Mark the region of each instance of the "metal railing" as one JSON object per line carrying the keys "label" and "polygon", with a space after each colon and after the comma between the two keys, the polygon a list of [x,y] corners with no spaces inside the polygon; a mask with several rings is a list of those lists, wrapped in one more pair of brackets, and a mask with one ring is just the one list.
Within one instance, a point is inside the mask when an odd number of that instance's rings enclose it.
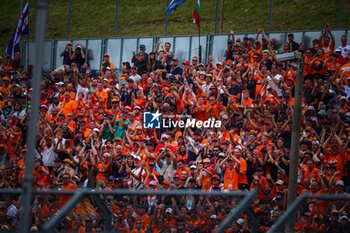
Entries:
{"label": "metal railing", "polygon": [[[258,224],[256,216],[249,207],[252,201],[256,198],[258,191],[254,190],[250,192],[234,191],[225,192],[215,191],[211,192],[198,190],[160,190],[156,191],[152,190],[133,190],[125,189],[103,190],[84,189],[72,190],[65,190],[49,189],[47,190],[33,190],[33,195],[70,195],[72,196],[66,204],[60,209],[57,212],[42,228],[39,232],[46,233],[54,232],[55,230],[63,220],[85,197],[89,197],[103,214],[104,218],[104,224],[103,233],[112,232],[112,219],[113,213],[111,213],[106,205],[105,201],[102,197],[111,195],[112,196],[121,196],[126,195],[131,196],[154,195],[181,196],[185,195],[202,196],[214,196],[218,197],[241,198],[239,204],[229,212],[225,219],[219,224],[218,232],[223,232],[234,220],[238,219],[240,215],[246,212],[249,218],[253,233],[258,232]],[[0,189],[0,195],[6,195],[17,196],[23,194],[23,190],[19,189]],[[10,232],[8,231],[0,231],[1,232]]]}
{"label": "metal railing", "polygon": [[[171,50],[179,60],[180,64],[185,60],[189,60],[194,56],[198,57],[199,49],[198,36],[176,36],[172,37],[145,37],[123,38],[100,38],[72,39],[73,45],[81,44],[86,51],[87,60],[93,70],[98,70],[103,59],[103,54],[106,52],[110,54],[110,58],[117,68],[120,68],[123,62],[131,62],[132,54],[133,51],[138,51],[139,45],[144,44],[148,53],[154,50],[157,40],[161,43],[170,42],[172,45]],[[223,61],[224,57],[224,53],[227,47],[227,42],[231,37],[228,35],[202,35],[200,39],[202,48],[202,62],[207,61],[209,55],[213,55],[213,62]],[[62,59],[59,55],[64,49],[68,40],[46,40],[45,44],[44,69],[48,70],[52,70],[62,64]],[[281,49],[283,42],[287,40],[288,33],[293,33],[297,43],[305,42],[307,48],[312,47],[312,40],[320,36],[322,30],[315,30],[311,31],[268,32],[269,39],[276,39],[278,48]],[[29,64],[34,64],[34,60],[35,46],[34,41],[24,41],[22,44],[22,56],[25,66]],[[347,35],[349,42],[350,38],[349,29],[334,29],[332,32],[335,38],[336,47],[340,45],[340,39],[342,35]],[[246,36],[255,40],[256,33],[235,34],[235,38],[240,38],[241,40]]]}
{"label": "metal railing", "polygon": [[296,199],[291,206],[288,207],[288,208],[278,220],[271,228],[268,233],[274,233],[285,232],[285,224],[289,223],[290,221],[294,221],[295,217],[296,214],[303,202],[308,199],[329,200],[350,200],[350,195],[346,193],[342,195],[326,194],[318,195],[306,193],[305,193],[296,198]]}

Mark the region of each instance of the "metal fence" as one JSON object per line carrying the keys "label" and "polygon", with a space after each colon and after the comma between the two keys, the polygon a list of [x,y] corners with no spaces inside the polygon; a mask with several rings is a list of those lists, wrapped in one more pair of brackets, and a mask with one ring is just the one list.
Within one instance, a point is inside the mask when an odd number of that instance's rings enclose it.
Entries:
{"label": "metal fence", "polygon": [[[118,219],[116,214],[112,210],[110,200],[122,200],[126,198],[132,199],[138,197],[142,198],[148,195],[161,195],[184,198],[189,195],[193,196],[213,198],[215,197],[217,201],[221,199],[228,201],[233,201],[237,204],[231,208],[228,204],[229,210],[227,210],[223,220],[218,223],[217,232],[225,232],[226,227],[231,227],[234,221],[246,215],[245,219],[249,221],[250,229],[252,233],[259,232],[259,217],[254,212],[251,207],[251,203],[257,198],[258,191],[245,192],[239,191],[222,192],[216,191],[212,192],[196,190],[133,190],[125,189],[103,190],[82,189],[74,190],[64,190],[51,189],[47,190],[33,190],[34,200],[32,204],[33,210],[38,208],[38,202],[48,201],[53,205],[53,201],[63,195],[70,195],[71,197],[61,209],[47,217],[47,221],[43,222],[43,226],[39,230],[40,233],[44,233],[55,232],[56,230],[65,231],[61,228],[66,224],[66,217],[71,216],[74,210],[84,199],[88,198],[91,203],[97,208],[97,213],[100,215],[99,220],[102,224],[101,232],[114,232],[113,226]],[[285,224],[291,221],[295,221],[295,216],[297,212],[303,209],[304,201],[312,199],[334,201],[350,201],[350,197],[347,193],[343,195],[329,194],[316,195],[314,194],[304,193],[296,199],[296,201],[283,213],[269,230],[270,233],[285,232]],[[9,200],[18,200],[18,197],[24,193],[21,189],[0,189],[0,197]],[[10,232],[1,229],[0,232]],[[117,204],[120,205],[131,205],[129,204]],[[23,217],[19,214],[19,218]],[[138,208],[137,203],[135,208]]]}
{"label": "metal fence", "polygon": [[292,206],[291,204],[288,208],[278,220],[271,228],[268,233],[274,233],[285,232],[285,225],[291,222],[291,221],[295,221],[295,216],[298,211],[300,211],[301,206],[303,205],[304,201],[312,199],[320,200],[337,201],[350,201],[350,197],[348,193],[345,193],[341,195],[328,194],[324,194],[322,195],[305,193],[301,195],[293,202]]}
{"label": "metal fence", "polygon": [[[223,221],[219,223],[217,232],[223,232],[226,228],[231,226],[233,222],[243,215],[245,213],[246,214],[253,233],[258,232],[258,224],[257,217],[250,207],[251,203],[256,197],[258,195],[258,191],[254,190],[250,192],[234,191],[226,192],[215,191],[211,192],[198,190],[133,190],[125,189],[103,190],[82,189],[74,190],[64,190],[51,189],[47,190],[33,190],[34,198],[32,205],[32,209],[38,209],[38,202],[48,201],[52,204],[52,200],[59,198],[58,196],[69,195],[72,197],[57,212],[47,217],[47,220],[39,230],[40,233],[49,233],[54,232],[61,227],[65,220],[82,201],[87,198],[96,206],[102,217],[100,220],[103,225],[103,230],[100,232],[115,232],[113,229],[113,224],[118,220],[113,212],[111,207],[108,203],[108,198],[112,197],[115,199],[122,199],[126,197],[130,199],[150,195],[159,195],[170,196],[175,198],[191,196],[214,198],[218,200],[234,201],[238,204],[232,208],[229,206],[223,206],[228,208],[225,213]],[[23,194],[22,190],[4,189],[0,189],[0,197],[9,200],[17,200],[19,195]],[[0,232],[10,232],[6,231],[0,230]],[[121,206],[130,204],[120,204]],[[73,230],[72,232],[77,232]]]}
{"label": "metal fence", "polygon": [[[199,54],[199,43],[198,36],[176,36],[172,37],[146,37],[124,38],[89,39],[72,39],[73,45],[81,44],[86,51],[87,56],[87,60],[93,70],[98,70],[103,58],[103,54],[106,52],[110,54],[110,57],[116,68],[121,68],[122,62],[131,61],[133,51],[138,51],[139,45],[144,44],[148,53],[154,50],[157,40],[161,43],[170,42],[172,45],[171,50],[179,60],[180,64],[185,60],[190,60],[190,58]],[[211,54],[214,62],[222,61],[227,46],[227,42],[230,38],[230,35],[202,35],[200,39],[202,48],[202,60],[204,63]],[[46,40],[45,45],[44,70],[52,70],[62,64],[62,59],[59,55],[62,50],[64,50],[67,40]],[[288,33],[293,33],[297,43],[305,42],[307,48],[312,47],[312,40],[320,37],[321,30],[305,31],[275,32],[268,33],[270,39],[276,39],[278,48],[281,49],[283,42],[287,40]],[[35,50],[35,45],[34,41],[25,41],[22,45],[24,65],[34,64]],[[350,36],[349,29],[336,29],[331,31],[335,38],[336,47],[340,45],[340,39],[342,35],[347,35],[348,41],[350,41]],[[235,34],[235,38],[239,38],[243,39],[246,36],[255,40],[256,33]]]}

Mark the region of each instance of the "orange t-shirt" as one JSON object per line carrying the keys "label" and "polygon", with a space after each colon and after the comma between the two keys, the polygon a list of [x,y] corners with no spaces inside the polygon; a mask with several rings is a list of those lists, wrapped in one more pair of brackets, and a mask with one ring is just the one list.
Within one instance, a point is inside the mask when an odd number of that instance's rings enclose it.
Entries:
{"label": "orange t-shirt", "polygon": [[207,174],[204,175],[203,173],[202,182],[202,190],[209,190],[212,184],[211,181],[211,175]]}
{"label": "orange t-shirt", "polygon": [[76,110],[77,106],[77,102],[72,100],[68,100],[70,101],[62,101],[60,106],[61,110],[66,117],[67,117],[68,113],[70,112],[74,112]]}
{"label": "orange t-shirt", "polygon": [[253,102],[254,101],[250,98],[246,99],[243,99],[241,104],[242,104],[243,107],[251,106]]}
{"label": "orange t-shirt", "polygon": [[182,171],[186,171],[189,176],[190,172],[190,169],[186,167],[181,168],[183,169],[177,169],[176,173],[174,174],[177,175],[181,176]]}
{"label": "orange t-shirt", "polygon": [[217,119],[219,118],[221,110],[221,106],[217,104],[213,105],[215,106],[208,106],[207,109],[206,114],[207,112],[207,118],[215,117]]}
{"label": "orange t-shirt", "polygon": [[262,89],[263,86],[262,83],[258,83],[259,80],[263,80],[264,78],[258,75],[256,75],[255,78],[256,83],[255,92],[256,95],[260,93]]}
{"label": "orange t-shirt", "polygon": [[[61,208],[66,202],[68,202],[71,197],[71,195],[59,195],[58,200],[58,204]],[[75,185],[72,183],[68,183],[64,185],[61,188],[61,190],[75,190],[77,189],[76,185]]]}
{"label": "orange t-shirt", "polygon": [[102,90],[103,91],[96,91],[96,96],[102,99],[103,103],[103,108],[107,109],[105,108],[107,108],[108,94],[106,91]]}
{"label": "orange t-shirt", "polygon": [[11,89],[11,85],[6,86],[8,87],[3,86],[2,88],[1,86],[0,92],[1,92],[3,96],[8,96],[9,93]]}
{"label": "orange t-shirt", "polygon": [[193,114],[194,118],[195,118],[199,120],[205,121],[207,119],[206,112],[207,106],[204,104],[197,106],[193,109]]}
{"label": "orange t-shirt", "polygon": [[330,55],[331,54],[334,52],[334,46],[331,45],[333,44],[329,44],[327,47],[323,44],[319,47],[324,50],[324,58],[328,58]]}
{"label": "orange t-shirt", "polygon": [[[248,180],[247,179],[246,174],[242,174],[238,174],[238,184],[248,184]],[[247,164],[245,159],[241,158],[239,159],[240,163],[240,168],[239,170],[244,172],[245,173],[246,173],[247,169]]]}
{"label": "orange t-shirt", "polygon": [[238,174],[235,168],[234,168],[231,170],[227,168],[225,171],[224,176],[224,189],[229,190],[238,190]]}
{"label": "orange t-shirt", "polygon": [[342,172],[344,167],[345,161],[345,155],[338,154],[336,155],[330,154],[326,156],[326,160],[325,163],[329,162],[327,161],[335,160],[337,161],[336,166],[336,170]]}

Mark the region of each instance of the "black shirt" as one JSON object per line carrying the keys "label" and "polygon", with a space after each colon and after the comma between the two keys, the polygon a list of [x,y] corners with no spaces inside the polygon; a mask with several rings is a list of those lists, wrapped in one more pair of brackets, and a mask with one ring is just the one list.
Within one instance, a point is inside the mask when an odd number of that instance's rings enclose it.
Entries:
{"label": "black shirt", "polygon": [[121,94],[121,101],[125,103],[126,106],[130,106],[132,102],[132,95],[137,91],[134,89],[130,90],[132,91],[128,90],[123,90]]}
{"label": "black shirt", "polygon": [[172,67],[171,72],[171,74],[176,75],[182,75],[183,73],[183,71],[181,67],[178,66],[175,68]]}

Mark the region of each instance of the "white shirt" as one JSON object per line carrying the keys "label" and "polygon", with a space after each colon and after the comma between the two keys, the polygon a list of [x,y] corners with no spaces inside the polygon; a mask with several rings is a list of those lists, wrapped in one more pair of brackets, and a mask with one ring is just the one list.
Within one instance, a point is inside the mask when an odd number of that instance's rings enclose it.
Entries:
{"label": "white shirt", "polygon": [[344,90],[346,94],[346,97],[347,99],[350,98],[350,87],[348,86],[344,86]]}
{"label": "white shirt", "polygon": [[[142,181],[141,181],[137,180],[133,175],[132,178],[132,184],[134,188],[138,189],[142,188]],[[135,176],[139,176],[141,172],[142,168],[143,167],[138,167],[140,168],[134,168],[132,171],[132,172]],[[141,180],[142,180],[142,174],[141,176]]]}
{"label": "white shirt", "polygon": [[212,86],[212,83],[211,83],[207,85],[206,83],[202,85],[202,91],[208,95],[209,95],[210,91],[210,87]]}
{"label": "white shirt", "polygon": [[55,152],[54,151],[54,144],[53,142],[50,148],[46,147],[45,146],[42,152],[42,160],[44,165],[47,166],[54,166],[54,161],[58,156],[59,155]]}
{"label": "white shirt", "polygon": [[174,176],[175,170],[173,165],[173,161],[172,160],[171,164],[167,164],[166,162],[164,163],[160,172],[160,173],[164,178],[164,180],[169,180]]}
{"label": "white shirt", "polygon": [[83,87],[79,84],[78,83],[77,90],[76,99],[74,100],[78,100],[78,95],[79,93],[83,93],[84,95],[83,99],[86,100],[87,100],[88,96],[89,90],[87,87]]}
{"label": "white shirt", "polygon": [[130,75],[130,77],[128,77],[134,81],[134,83],[135,85],[137,80],[141,80],[142,79],[140,75],[138,74],[134,74],[136,75]]}
{"label": "white shirt", "polygon": [[341,45],[336,48],[342,51],[341,52],[341,53],[344,58],[347,58],[350,54],[350,45],[347,45],[343,47]]}

